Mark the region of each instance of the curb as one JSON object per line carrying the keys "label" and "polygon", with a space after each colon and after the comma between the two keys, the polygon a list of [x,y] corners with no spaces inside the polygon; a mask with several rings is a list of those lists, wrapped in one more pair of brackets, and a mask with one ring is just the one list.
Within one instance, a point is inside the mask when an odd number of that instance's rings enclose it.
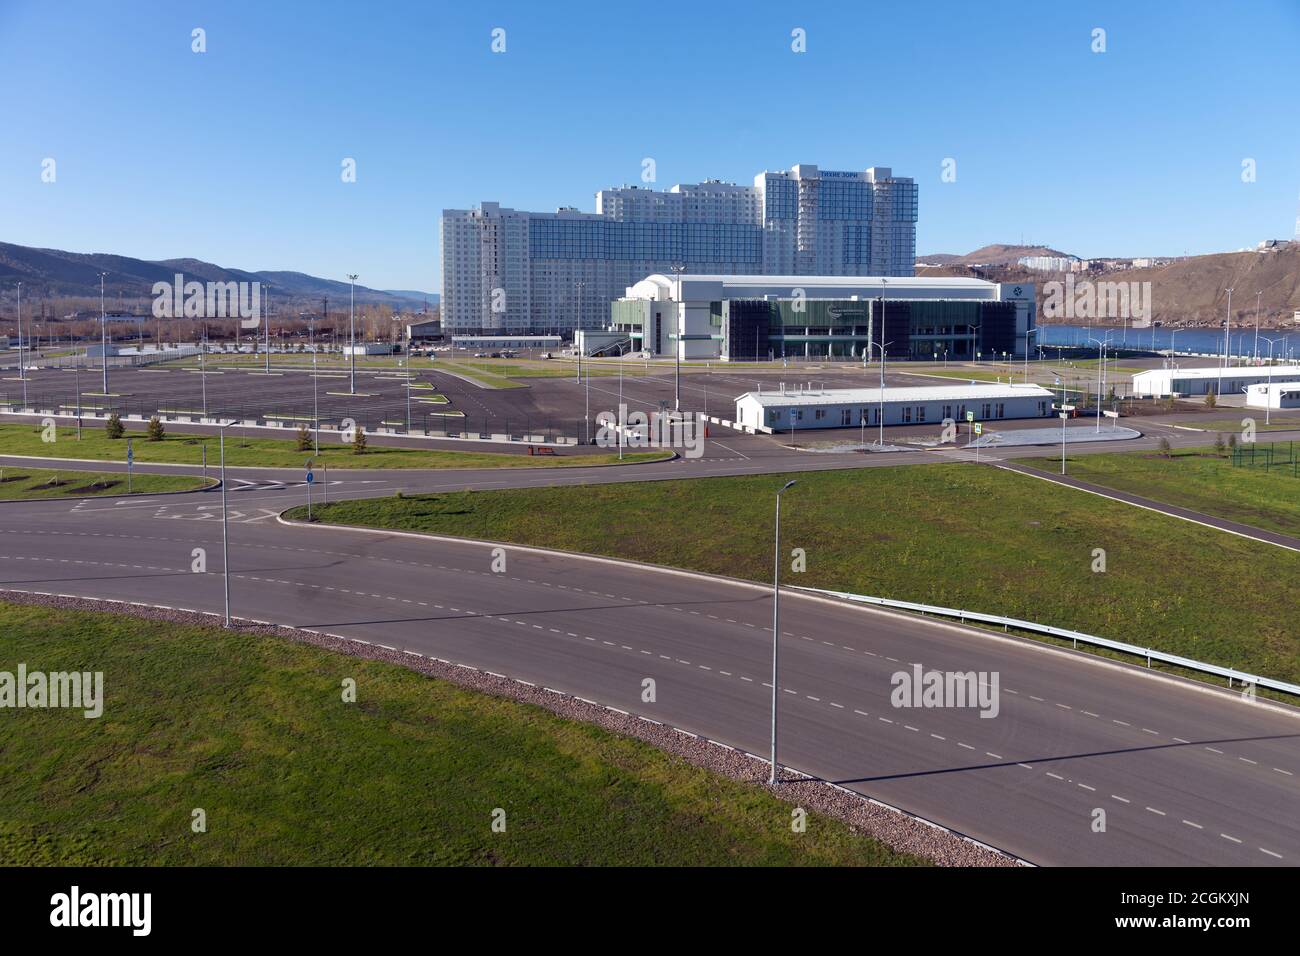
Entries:
{"label": "curb", "polygon": [[[67,501],[74,500],[96,500],[125,499],[145,497],[149,498],[165,496],[205,493],[221,489],[222,481],[217,478],[208,478],[211,484],[187,490],[177,490],[173,491],[103,495],[64,495],[41,498],[19,499],[0,499],[0,504],[15,503],[30,503]],[[122,474],[119,472],[111,472],[108,474]]]}

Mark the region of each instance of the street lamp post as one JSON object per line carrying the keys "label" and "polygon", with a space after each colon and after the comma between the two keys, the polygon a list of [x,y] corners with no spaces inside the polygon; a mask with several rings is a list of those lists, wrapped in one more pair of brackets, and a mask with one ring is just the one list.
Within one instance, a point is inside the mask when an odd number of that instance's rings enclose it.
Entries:
{"label": "street lamp post", "polygon": [[358,277],[358,274],[349,274],[350,286],[350,393],[355,395],[356,391],[355,377],[356,363],[355,338],[355,282]]}
{"label": "street lamp post", "polygon": [[[680,411],[680,364],[682,345],[682,333],[685,322],[684,317],[685,302],[682,295],[681,276],[685,269],[685,265],[680,264],[670,267],[676,278],[676,293],[677,301],[674,305],[676,332],[674,339],[674,350],[675,360],[674,405],[675,411]],[[756,343],[756,363],[759,359],[758,348]]]}
{"label": "street lamp post", "polygon": [[17,326],[18,348],[18,361],[23,393],[23,408],[27,409],[27,382],[25,374],[24,346],[21,305],[21,290],[23,284],[20,280],[17,284]]}
{"label": "street lamp post", "polygon": [[769,784],[776,785],[778,778],[777,748],[778,714],[778,696],[779,692],[778,667],[780,629],[779,622],[779,587],[781,558],[780,543],[780,507],[782,494],[797,482],[790,479],[776,494],[774,537],[773,624],[771,729],[771,770]]}
{"label": "street lamp post", "polygon": [[104,281],[106,276],[106,272],[100,272],[101,284],[101,335],[102,359],[102,389],[107,405],[108,387],[108,380],[106,318],[104,303]]}
{"label": "street lamp post", "polygon": [[577,370],[574,384],[580,384],[582,380],[582,348],[578,347],[579,337],[578,333],[582,330],[582,293],[585,287],[585,281],[579,280],[576,284],[578,290],[574,340],[575,348],[577,352]]}
{"label": "street lamp post", "polygon": [[1263,340],[1269,343],[1269,368],[1267,382],[1265,399],[1266,415],[1266,426],[1270,424],[1271,416],[1271,382],[1273,362],[1273,348],[1278,339],[1270,339],[1266,337]]}
{"label": "street lamp post", "polygon": [[1254,352],[1253,358],[1257,364],[1259,355],[1258,343],[1259,345],[1259,321],[1260,303],[1262,295],[1262,291],[1257,291],[1257,303],[1255,313],[1255,340],[1253,352]]}
{"label": "street lamp post", "polygon": [[1104,361],[1105,351],[1111,333],[1109,331],[1103,341],[1089,336],[1088,341],[1099,343],[1098,388],[1097,399],[1096,428],[1096,432],[1100,431],[1101,412],[1104,368]]}
{"label": "street lamp post", "polygon": [[319,457],[319,435],[320,431],[319,416],[318,389],[317,358],[317,351],[314,341],[314,320],[309,318],[309,348],[312,354],[313,409],[314,429],[313,442],[315,455]]}
{"label": "street lamp post", "polygon": [[1035,328],[1026,330],[1025,343],[1024,366],[1024,380],[1028,384],[1028,360],[1030,347],[1029,336],[1038,334],[1039,329]]}
{"label": "street lamp post", "polygon": [[1230,333],[1231,325],[1231,302],[1234,289],[1230,287],[1226,289],[1227,295],[1227,312],[1225,323],[1224,355],[1223,362],[1220,367],[1219,386],[1219,394],[1222,394],[1222,369],[1230,363],[1231,345]]}
{"label": "street lamp post", "polygon": [[893,344],[892,341],[888,343],[869,343],[880,349],[881,357],[879,369],[879,418],[878,422],[879,430],[879,446],[883,451],[883,429],[885,417],[884,403],[886,350],[888,346]]}
{"label": "street lamp post", "polygon": [[206,420],[208,417],[208,408],[206,388],[205,353],[206,353],[207,341],[206,323],[203,323],[203,332],[200,353],[200,373],[202,404],[202,418]]}
{"label": "street lamp post", "polygon": [[224,442],[224,431],[233,421],[219,427],[220,466],[222,497],[222,525],[224,596],[224,627],[231,628],[231,618],[229,550],[227,501],[227,487],[225,471]]}
{"label": "street lamp post", "polygon": [[1062,422],[1062,449],[1061,472],[1063,477],[1066,473],[1066,420],[1068,416],[1068,412],[1063,411],[1058,414]]}

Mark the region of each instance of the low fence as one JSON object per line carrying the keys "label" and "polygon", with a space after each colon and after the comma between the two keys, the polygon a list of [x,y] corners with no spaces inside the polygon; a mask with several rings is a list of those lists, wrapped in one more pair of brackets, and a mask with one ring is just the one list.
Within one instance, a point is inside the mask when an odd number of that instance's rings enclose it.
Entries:
{"label": "low fence", "polygon": [[1257,442],[1238,444],[1232,450],[1232,466],[1239,467],[1261,469],[1267,472],[1275,472],[1293,477],[1300,477],[1300,460],[1298,460],[1294,441],[1286,442],[1271,442],[1266,445]]}
{"label": "low fence", "polygon": [[1148,668],[1154,661],[1190,670],[1227,678],[1231,687],[1234,680],[1243,685],[1251,685],[1300,696],[1300,686],[1178,656],[1146,647],[1141,647],[1084,633],[1023,620],[958,609],[822,589],[790,586],[796,590],[822,594],[860,603],[958,619],[962,623],[971,622],[1003,626],[1005,631],[1012,628],[1072,641],[1076,647],[1082,643],[1145,658]]}

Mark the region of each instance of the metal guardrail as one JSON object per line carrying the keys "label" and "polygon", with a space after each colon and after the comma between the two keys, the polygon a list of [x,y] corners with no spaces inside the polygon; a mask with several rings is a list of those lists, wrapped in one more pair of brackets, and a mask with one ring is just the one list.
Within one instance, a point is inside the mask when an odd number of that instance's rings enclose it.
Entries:
{"label": "metal guardrail", "polygon": [[1023,620],[964,610],[817,588],[790,586],[795,590],[822,594],[856,602],[954,618],[960,621],[1000,625],[1005,629],[1014,628],[1073,641],[1076,647],[1080,642],[1145,658],[1148,668],[1155,661],[1226,678],[1237,681],[1244,685],[1252,685],[1300,696],[1300,686],[1170,654],[1147,647],[1141,647],[1084,633]]}

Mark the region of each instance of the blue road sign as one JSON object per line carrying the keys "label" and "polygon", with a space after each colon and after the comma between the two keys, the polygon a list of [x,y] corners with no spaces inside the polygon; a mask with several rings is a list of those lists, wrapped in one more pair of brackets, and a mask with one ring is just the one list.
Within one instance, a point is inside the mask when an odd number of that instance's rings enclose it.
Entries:
{"label": "blue road sign", "polygon": [[314,481],[314,473],[309,470],[306,474],[306,481],[310,486]]}
{"label": "blue road sign", "polygon": [[128,438],[127,453],[126,457],[128,465],[129,464],[133,463],[133,452],[132,441]]}

